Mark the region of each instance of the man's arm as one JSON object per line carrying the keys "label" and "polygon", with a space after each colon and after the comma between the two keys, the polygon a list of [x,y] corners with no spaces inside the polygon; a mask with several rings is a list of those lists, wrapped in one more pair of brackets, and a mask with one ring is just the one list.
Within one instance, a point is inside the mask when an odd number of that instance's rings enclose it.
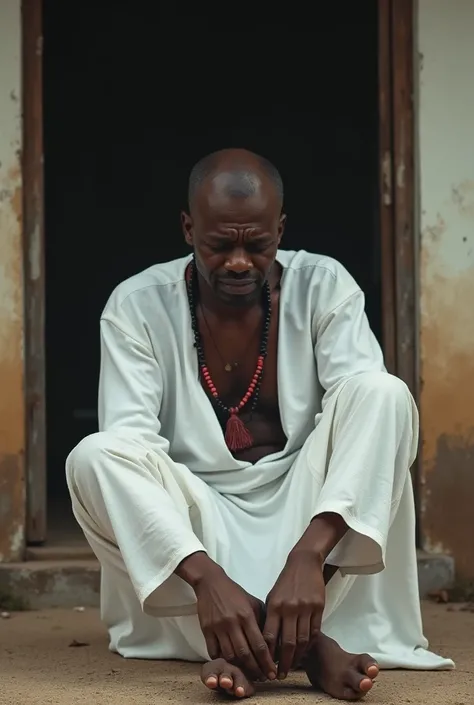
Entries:
{"label": "man's arm", "polygon": [[338,302],[335,295],[335,306],[319,320],[316,314],[314,322],[315,336],[315,355],[319,380],[325,392],[323,408],[342,382],[355,375],[366,372],[386,371],[381,347],[371,329],[365,310],[365,296],[355,283],[347,295],[342,301]]}
{"label": "man's arm", "polygon": [[161,428],[159,417],[162,403],[163,385],[161,370],[149,344],[127,325],[126,321],[119,321],[103,316],[100,323],[101,345],[101,357],[98,406],[99,412],[99,429],[128,435],[147,444],[152,449],[169,454],[169,442],[160,434]]}
{"label": "man's arm", "polygon": [[[211,658],[223,656],[228,660],[237,660],[253,678],[276,675],[276,667],[271,658],[258,625],[255,610],[256,601],[231,580],[225,573],[207,554],[198,539],[182,521],[170,498],[166,497],[156,509],[156,515],[162,527],[155,542],[160,552],[160,564],[172,565],[173,572],[193,588],[197,598],[198,615]],[[128,438],[139,447],[152,450],[165,461],[164,455],[169,453],[169,442],[162,436],[159,418],[162,403],[163,383],[161,371],[150,344],[144,339],[140,340],[141,332],[127,327],[127,321],[104,316],[101,321],[101,366],[99,390],[99,429]],[[183,553],[181,546],[191,547]],[[179,555],[180,560],[172,560]]]}
{"label": "man's arm", "polygon": [[[291,666],[299,663],[312,639],[319,630],[325,601],[325,583],[335,571],[324,569],[326,559],[349,529],[340,514],[326,513],[315,517],[290,553],[286,565],[267,599],[267,617],[264,634],[273,657],[279,638],[281,642],[281,653],[279,665],[279,677],[285,677]],[[319,380],[324,390],[323,408],[347,379],[365,372],[385,372],[382,350],[370,328],[365,311],[365,301],[363,293],[345,269],[341,267],[340,279],[328,272],[329,281],[314,301],[313,334],[315,341],[315,355]],[[300,606],[294,610],[295,602]]]}
{"label": "man's arm", "polygon": [[[204,547],[188,524],[184,522],[181,513],[150,471],[150,462],[159,469],[160,463],[171,464],[169,453],[170,443],[161,434],[160,414],[162,402],[163,382],[158,362],[144,332],[133,326],[125,315],[119,317],[112,315],[101,318],[101,361],[99,387],[99,430],[116,436],[120,447],[125,448],[130,461],[141,468],[140,500],[147,509],[145,513],[155,525],[156,547],[150,560],[150,573],[154,567],[157,578],[155,589],[173,573],[183,561],[199,552],[212,564],[211,559],[207,557]],[[156,513],[149,517],[151,495],[156,506]],[[117,527],[116,534],[124,529]]]}
{"label": "man's arm", "polygon": [[[381,348],[370,327],[365,310],[365,298],[363,293],[344,269],[343,274],[350,287],[349,294],[319,321],[315,322],[316,335],[315,354],[319,380],[325,392],[323,400],[323,409],[329,400],[350,377],[366,372],[386,372]],[[347,527],[341,516],[334,514],[323,514],[313,520],[305,533],[292,551],[313,552],[322,565],[347,531]],[[335,284],[334,299],[337,303],[337,288]]]}

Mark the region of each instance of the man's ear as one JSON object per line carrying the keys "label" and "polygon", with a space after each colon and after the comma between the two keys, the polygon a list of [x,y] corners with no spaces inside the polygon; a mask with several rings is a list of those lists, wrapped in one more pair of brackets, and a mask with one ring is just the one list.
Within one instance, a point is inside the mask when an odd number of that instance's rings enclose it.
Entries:
{"label": "man's ear", "polygon": [[191,216],[184,211],[182,211],[181,216],[181,220],[182,228],[186,243],[191,247],[194,245],[193,240],[193,224]]}
{"label": "man's ear", "polygon": [[282,213],[280,217],[278,232],[278,243],[279,245],[283,236],[285,227],[286,225],[287,215]]}

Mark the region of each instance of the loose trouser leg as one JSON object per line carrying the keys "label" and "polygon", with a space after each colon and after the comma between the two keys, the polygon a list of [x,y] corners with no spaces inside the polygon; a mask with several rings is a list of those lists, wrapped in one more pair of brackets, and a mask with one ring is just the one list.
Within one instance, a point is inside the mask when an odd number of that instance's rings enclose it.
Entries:
{"label": "loose trouser leg", "polygon": [[67,461],[67,478],[75,516],[101,563],[126,572],[132,582],[139,601],[145,611],[161,616],[195,614],[195,596],[190,587],[173,574],[178,564],[187,556],[197,551],[206,550],[214,559],[218,551],[218,517],[214,516],[213,504],[209,488],[185,467],[172,462],[166,455],[151,451],[136,440],[110,433],[99,433],[86,438],[72,451]]}

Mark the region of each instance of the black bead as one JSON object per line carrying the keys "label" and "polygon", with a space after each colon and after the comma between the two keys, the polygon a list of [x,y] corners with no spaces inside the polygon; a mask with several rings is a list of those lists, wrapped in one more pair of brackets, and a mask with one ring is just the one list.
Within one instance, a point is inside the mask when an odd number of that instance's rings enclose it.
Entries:
{"label": "black bead", "polygon": [[[197,351],[198,362],[201,369],[206,365],[205,357],[197,319],[196,302],[198,295],[198,285],[197,270],[194,259],[190,263],[189,277],[187,283],[187,293],[189,306],[190,310],[191,324],[194,335],[194,346]],[[271,322],[271,293],[269,283],[266,281],[263,288],[262,297],[264,308],[264,320],[262,326],[260,349],[260,355],[265,358],[267,357],[268,339],[269,330]],[[263,374],[263,370],[259,376],[253,392],[251,396],[251,413],[255,410],[258,400]],[[229,415],[229,408],[219,398],[212,397],[213,403],[221,410]]]}

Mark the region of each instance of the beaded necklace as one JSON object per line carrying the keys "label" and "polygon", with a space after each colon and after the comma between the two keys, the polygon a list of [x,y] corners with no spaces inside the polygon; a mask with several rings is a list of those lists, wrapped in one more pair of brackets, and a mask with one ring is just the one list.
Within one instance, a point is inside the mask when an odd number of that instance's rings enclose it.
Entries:
{"label": "beaded necklace", "polygon": [[217,409],[228,415],[225,431],[225,443],[232,452],[250,448],[253,442],[253,438],[239,415],[242,409],[251,401],[251,413],[256,409],[267,355],[269,330],[271,319],[271,294],[268,280],[264,284],[262,294],[262,300],[264,312],[261,334],[260,348],[255,371],[245,394],[237,406],[226,406],[221,400],[206,363],[201,335],[197,318],[198,280],[197,269],[194,260],[190,263],[187,275],[187,292],[191,318],[191,322],[197,354],[201,377],[205,381]]}

